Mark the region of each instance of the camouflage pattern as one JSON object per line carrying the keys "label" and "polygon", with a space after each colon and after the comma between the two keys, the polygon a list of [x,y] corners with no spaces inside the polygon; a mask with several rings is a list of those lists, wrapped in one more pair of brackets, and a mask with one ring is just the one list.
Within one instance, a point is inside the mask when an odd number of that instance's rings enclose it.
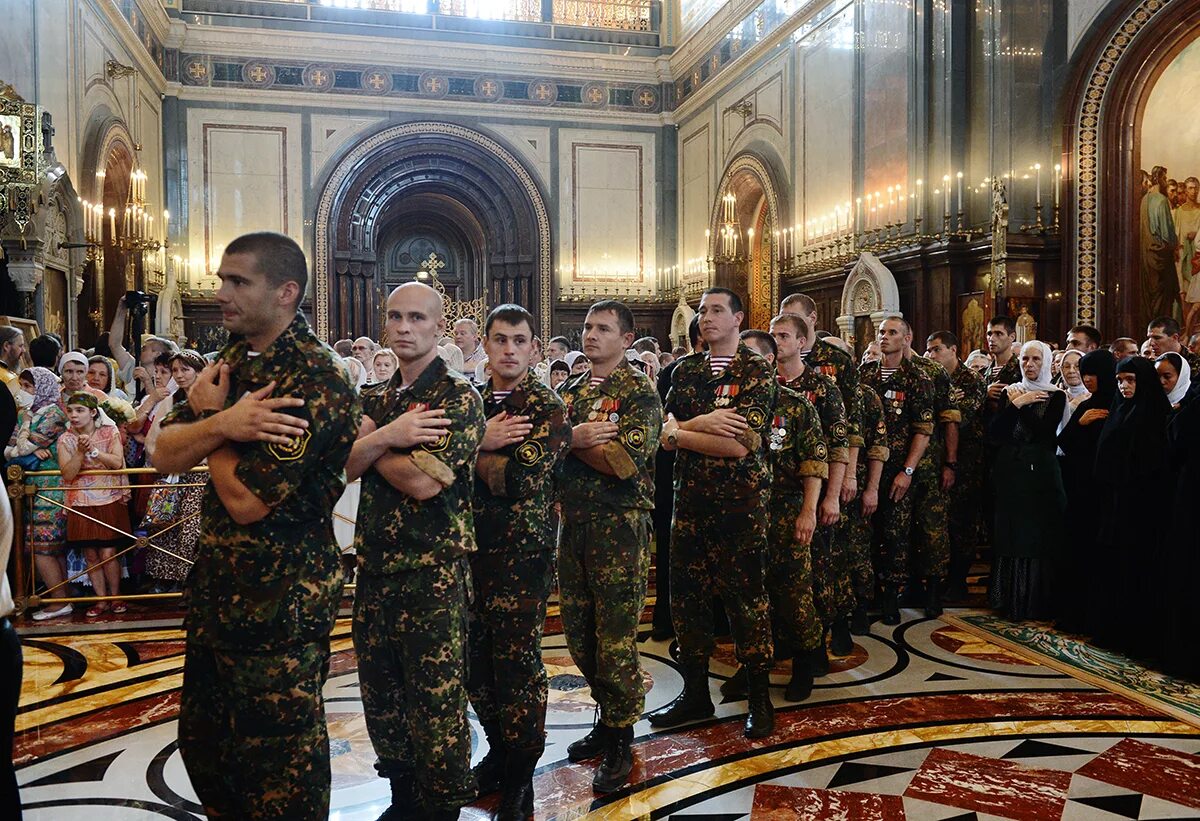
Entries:
{"label": "camouflage pattern", "polygon": [[[1021,381],[1022,377],[1018,357],[1015,353],[1003,367],[997,367],[993,359],[982,375],[985,392],[988,386],[996,381],[1004,385],[1014,384]],[[990,419],[1000,410],[1005,394],[1001,393],[999,398],[995,399],[985,398],[985,404],[983,414],[985,431]]]}
{"label": "camouflage pattern", "polygon": [[600,385],[592,388],[590,370],[573,378],[561,387],[572,426],[605,418],[619,425],[617,438],[603,447],[613,450],[610,463],[622,465],[624,477],[602,473],[573,455],[564,460],[559,479],[562,519],[558,558],[560,610],[570,655],[588,683],[605,726],[620,728],[633,726],[644,708],[644,689],[636,640],[647,585],[654,486],[653,468],[663,420],[662,404],[653,383],[624,359]]}
{"label": "camouflage pattern", "polygon": [[849,446],[862,448],[863,444],[863,433],[861,425],[861,410],[857,403],[858,397],[857,389],[860,382],[859,368],[853,357],[840,349],[818,338],[805,357],[805,363],[817,371],[834,379],[841,393],[847,418]]}
{"label": "camouflage pattern", "polygon": [[404,451],[424,463],[440,463],[454,479],[431,499],[418,500],[395,488],[373,469],[363,475],[355,538],[359,569],[353,629],[367,729],[378,758],[377,769],[384,778],[415,778],[424,804],[432,808],[455,808],[472,799],[475,788],[469,767],[471,744],[466,718],[465,643],[466,556],[476,548],[472,506],[476,456],[486,425],[481,397],[469,383],[436,356],[410,387],[402,387],[399,369],[388,383],[364,390],[364,411],[380,428],[411,409],[444,409],[452,424],[438,440]]}
{"label": "camouflage pattern", "polygon": [[842,524],[845,532],[843,539],[847,549],[851,580],[856,600],[860,605],[873,598],[875,579],[872,557],[872,543],[873,531],[871,519],[862,516],[861,497],[867,486],[869,461],[878,461],[886,463],[889,459],[888,435],[882,404],[877,393],[868,384],[860,384],[858,393],[859,405],[862,412],[862,429],[864,436],[864,444],[857,463],[856,472],[859,494],[845,509]]}
{"label": "camouflage pattern", "polygon": [[[231,370],[227,406],[274,380],[274,396],[300,397],[306,404],[286,411],[309,422],[308,430],[290,444],[230,443],[240,457],[234,474],[270,511],[261,521],[241,526],[225,510],[211,482],[204,491],[197,558],[186,583],[187,658],[180,708],[180,752],[197,794],[210,818],[325,818],[329,800],[330,776],[327,732],[321,702],[331,632],[344,585],[339,550],[332,531],[332,509],[345,487],[344,467],[357,432],[358,402],[332,349],[318,340],[300,313],[263,353],[251,358],[246,340],[235,336],[219,355]],[[163,421],[164,426],[197,421],[188,403],[178,403]]]}
{"label": "camouflage pattern", "polygon": [[491,380],[483,388],[484,415],[489,418],[501,413],[527,417],[533,429],[524,440],[478,456],[473,507],[478,551],[470,560],[474,594],[468,608],[468,695],[475,713],[483,721],[498,722],[508,748],[538,754],[544,749],[546,707],[548,688],[541,647],[547,600],[553,577],[553,552],[557,521],[553,518],[554,472],[570,445],[571,429],[562,400],[530,370],[523,383],[502,399],[494,398]]}
{"label": "camouflage pattern", "polygon": [[674,371],[666,408],[682,422],[727,406],[746,418],[749,427],[738,440],[749,452],[739,459],[712,457],[682,449],[677,452],[675,471],[675,502],[672,529],[672,616],[680,650],[680,661],[686,665],[705,666],[714,646],[711,607],[713,592],[720,596],[728,613],[737,659],[752,673],[768,668],[771,657],[769,606],[764,584],[764,575],[771,469],[767,458],[769,433],[778,388],[772,368],[765,360],[741,343],[727,368],[713,377],[708,352],[684,357]]}
{"label": "camouflage pattern", "polygon": [[934,386],[933,403],[936,422],[933,435],[915,473],[910,493],[915,493],[913,501],[914,519],[913,537],[917,562],[910,569],[910,575],[939,579],[947,574],[950,552],[948,525],[949,495],[942,488],[942,470],[945,452],[944,424],[961,422],[961,414],[953,402],[950,376],[943,366],[923,356],[915,354],[909,359],[930,378]]}
{"label": "camouflage pattern", "polygon": [[323,821],[329,817],[330,771],[328,735],[321,691],[328,670],[329,646],[328,641],[304,643],[289,649],[250,654],[228,651],[189,641],[186,649],[178,728],[179,744],[188,775],[209,819],[289,819]]}
{"label": "camouflage pattern", "polygon": [[376,769],[380,777],[412,782],[425,809],[454,809],[472,801],[477,790],[470,768],[471,743],[465,682],[466,562],[462,560],[392,574],[359,571],[353,618],[353,643],[359,662],[358,674],[368,734],[377,756]]}
{"label": "camouflage pattern", "polygon": [[[839,525],[818,527],[820,538],[814,540],[811,550],[814,600],[823,623],[828,624],[852,611],[854,602],[850,571],[849,553],[840,537]],[[817,410],[828,451],[828,463],[849,463],[848,423],[842,396],[833,378],[807,365],[801,374],[785,384],[805,396]]]}
{"label": "camouflage pattern", "polygon": [[951,400],[958,408],[961,414],[955,483],[949,494],[949,523],[948,527],[952,560],[967,562],[971,560],[979,543],[983,476],[985,468],[985,434],[983,428],[982,415],[987,388],[979,374],[961,364],[951,375]]}
{"label": "camouflage pattern", "polygon": [[792,656],[819,647],[823,633],[814,603],[811,546],[798,543],[794,536],[795,524],[804,504],[803,481],[806,477],[828,478],[828,449],[818,412],[804,394],[780,386],[768,438],[768,449],[774,477],[769,501],[766,573],[765,581],[776,637]]}
{"label": "camouflage pattern", "polygon": [[890,497],[892,482],[903,469],[913,436],[919,434],[932,435],[935,422],[933,403],[934,386],[928,376],[909,360],[902,359],[898,369],[886,380],[882,379],[881,362],[868,363],[861,371],[862,383],[873,389],[880,397],[884,412],[889,458],[884,467],[879,490],[879,508],[875,517],[873,539],[878,557],[874,564],[877,573],[884,584],[897,587],[907,581],[911,525],[914,495],[911,487],[900,501],[894,503]]}

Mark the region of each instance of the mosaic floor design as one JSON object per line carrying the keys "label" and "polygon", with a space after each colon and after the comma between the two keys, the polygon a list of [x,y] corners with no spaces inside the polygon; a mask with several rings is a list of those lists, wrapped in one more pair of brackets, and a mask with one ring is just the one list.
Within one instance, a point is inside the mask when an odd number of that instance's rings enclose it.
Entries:
{"label": "mosaic floor design", "polygon": [[1200,727],[1200,685],[1161,673],[1130,660],[1121,654],[1090,645],[1080,637],[1057,630],[1046,622],[1014,623],[986,611],[946,614],[945,619],[973,640],[1000,645],[1015,656],[1024,656],[1036,663],[1042,663],[1094,685],[1120,693],[1178,719]]}
{"label": "mosaic floor design", "polygon": [[[712,662],[710,680],[717,712],[713,718],[671,733],[655,732],[644,719],[635,727],[637,762],[628,788],[599,800],[589,789],[594,762],[568,763],[564,747],[590,729],[594,705],[566,650],[558,619],[552,608],[543,649],[551,682],[547,748],[535,777],[537,819],[797,819],[1029,819],[1194,818],[1200,816],[1200,729],[1166,716],[1132,699],[1081,682],[961,627],[905,611],[906,621],[895,629],[875,623],[869,636],[857,637],[853,655],[835,661],[808,701],[791,705],[781,698],[788,665],[778,665],[773,677],[779,731],[771,738],[751,742],[740,735],[745,701],[721,702],[718,685],[732,673],[732,647],[722,643]],[[39,626],[22,629],[27,661],[17,739],[18,773],[29,819],[54,821],[201,817],[174,742],[184,639],[177,622]],[[354,821],[376,818],[388,802],[388,785],[373,774],[347,620],[339,620],[333,636],[334,659],[325,692],[332,744],[333,818]],[[646,623],[643,647],[648,712],[671,700],[682,684],[668,644],[650,640]],[[487,802],[463,810],[463,819],[486,818]],[[482,756],[478,727],[473,723],[476,759]]]}

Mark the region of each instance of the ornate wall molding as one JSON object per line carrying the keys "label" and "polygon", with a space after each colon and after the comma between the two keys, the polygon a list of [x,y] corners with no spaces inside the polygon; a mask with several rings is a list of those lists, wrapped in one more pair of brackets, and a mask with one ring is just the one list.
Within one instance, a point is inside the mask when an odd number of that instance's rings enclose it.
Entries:
{"label": "ornate wall molding", "polygon": [[317,207],[314,230],[314,319],[318,335],[325,339],[330,330],[330,296],[329,292],[332,256],[331,239],[333,208],[339,193],[350,177],[356,173],[360,163],[372,153],[385,147],[391,142],[418,135],[444,135],[471,143],[496,158],[514,174],[531,204],[536,218],[538,238],[537,260],[540,325],[546,332],[551,326],[552,284],[550,223],[545,202],[532,176],[516,157],[497,141],[479,132],[455,124],[425,121],[418,121],[390,127],[367,138],[356,145],[337,164],[324,187]]}

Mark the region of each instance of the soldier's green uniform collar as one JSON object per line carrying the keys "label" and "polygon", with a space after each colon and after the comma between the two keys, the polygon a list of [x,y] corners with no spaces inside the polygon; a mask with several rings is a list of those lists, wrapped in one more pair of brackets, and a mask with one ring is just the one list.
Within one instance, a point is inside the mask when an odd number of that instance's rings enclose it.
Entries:
{"label": "soldier's green uniform collar", "polygon": [[[628,359],[623,356],[621,360],[609,375],[601,384],[591,389],[607,395],[617,397],[623,396],[623,387],[636,377],[635,372]],[[576,378],[576,385],[589,386],[592,376],[591,368]]]}
{"label": "soldier's green uniform collar", "polygon": [[[519,411],[525,408],[528,403],[527,397],[535,390],[537,385],[542,384],[533,370],[530,369],[522,381],[499,403],[511,411]],[[494,402],[493,396],[494,388],[493,382],[494,378],[490,376],[481,393],[486,407]]]}
{"label": "soldier's green uniform collar", "polygon": [[441,356],[435,356],[432,360],[413,383],[406,387],[402,387],[403,376],[399,367],[388,382],[387,392],[399,394],[405,392],[419,394],[426,390],[431,384],[445,376],[449,370]]}
{"label": "soldier's green uniform collar", "polygon": [[716,382],[730,376],[736,379],[743,375],[746,363],[751,356],[756,356],[755,352],[751,351],[746,345],[739,341],[736,351],[727,367],[715,376],[712,374],[711,363],[711,351],[707,350],[703,352],[703,367],[706,378],[710,382]]}
{"label": "soldier's green uniform collar", "polygon": [[308,322],[302,312],[297,311],[296,315],[284,331],[263,351],[255,356],[244,336],[238,335],[232,336],[229,343],[221,354],[221,359],[234,371],[249,360],[254,362],[256,368],[269,368],[277,357],[291,352],[299,338],[311,334]]}

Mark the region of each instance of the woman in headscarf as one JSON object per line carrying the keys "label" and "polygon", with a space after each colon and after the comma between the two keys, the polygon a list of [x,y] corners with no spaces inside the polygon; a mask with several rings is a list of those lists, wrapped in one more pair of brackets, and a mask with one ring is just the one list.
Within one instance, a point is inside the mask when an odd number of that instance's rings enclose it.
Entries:
{"label": "woman in headscarf", "polygon": [[998,447],[994,465],[994,484],[996,488],[994,554],[989,604],[1014,620],[1046,617],[1051,603],[1052,561],[1063,539],[1063,516],[1066,500],[1056,453],[1056,433],[1069,411],[1066,394],[1052,384],[1050,372],[1052,353],[1047,344],[1033,339],[1021,346],[1019,358],[1023,380],[1006,388],[1002,407],[989,428],[989,439]]}
{"label": "woman in headscarf", "polygon": [[1177,411],[1187,395],[1191,386],[1191,369],[1187,361],[1179,353],[1169,352],[1161,355],[1155,361],[1156,369],[1173,411]]}
{"label": "woman in headscarf", "polygon": [[1084,353],[1075,349],[1070,349],[1063,354],[1060,366],[1062,383],[1072,410],[1082,402],[1087,399],[1090,393],[1083,382],[1079,367]]}
{"label": "woman in headscarf", "polygon": [[1058,437],[1058,445],[1061,451],[1060,466],[1067,496],[1066,523],[1070,536],[1064,540],[1057,565],[1056,584],[1058,606],[1057,623],[1062,629],[1074,632],[1087,632],[1095,587],[1097,566],[1094,554],[1098,525],[1097,505],[1098,489],[1094,481],[1094,472],[1097,444],[1116,392],[1116,359],[1110,351],[1101,348],[1080,358],[1078,369],[1083,387],[1090,395],[1076,406],[1071,418]]}
{"label": "woman in headscarf", "polygon": [[570,368],[572,376],[587,372],[590,368],[590,361],[586,355],[581,351],[569,351],[565,357],[567,363]]}
{"label": "woman in headscarf", "polygon": [[1194,385],[1168,424],[1168,442],[1172,467],[1175,472],[1175,483],[1170,503],[1164,508],[1171,510],[1172,514],[1164,564],[1168,572],[1162,594],[1167,606],[1166,621],[1163,639],[1163,671],[1200,684],[1200,645],[1196,638],[1200,633],[1200,610],[1195,603],[1195,583],[1200,574],[1200,529],[1196,528],[1195,516],[1196,488],[1200,486],[1200,402],[1196,399],[1200,386]]}
{"label": "woman in headscarf", "polygon": [[113,361],[104,355],[92,355],[88,360],[87,384],[93,388],[123,401],[129,401],[129,395],[116,385],[116,373]]}
{"label": "woman in headscarf", "polygon": [[1118,394],[1101,432],[1097,448],[1095,479],[1099,491],[1096,498],[1099,521],[1096,558],[1098,582],[1092,594],[1099,606],[1093,613],[1093,635],[1098,643],[1140,656],[1155,656],[1161,651],[1165,611],[1162,606],[1163,545],[1167,528],[1160,504],[1129,504],[1130,494],[1161,485],[1170,472],[1167,438],[1167,423],[1170,406],[1152,361],[1141,357],[1128,357],[1117,364]]}

